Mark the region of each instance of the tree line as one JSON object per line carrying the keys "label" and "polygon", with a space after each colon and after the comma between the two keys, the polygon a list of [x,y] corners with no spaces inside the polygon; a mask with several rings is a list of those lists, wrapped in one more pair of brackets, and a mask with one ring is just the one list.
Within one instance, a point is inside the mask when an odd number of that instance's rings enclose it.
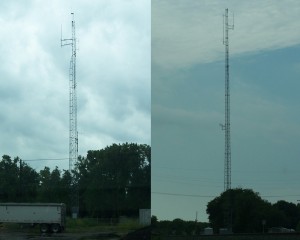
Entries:
{"label": "tree line", "polygon": [[152,216],[151,221],[151,226],[153,230],[153,232],[159,236],[162,235],[162,236],[167,235],[184,235],[189,236],[194,235],[198,235],[202,234],[205,228],[209,227],[209,223],[194,221],[186,221],[179,218],[177,218],[171,221],[169,220],[161,220],[159,221],[156,216]]}
{"label": "tree line", "polygon": [[185,221],[179,218],[177,218],[171,221],[167,220],[158,220],[156,216],[152,216],[151,223],[153,230],[158,236],[163,235],[184,235],[188,236],[193,235],[200,235],[204,233],[204,229],[208,227],[213,228],[213,233],[216,234],[220,233],[220,229],[230,229],[232,233],[267,233],[270,229],[273,232],[291,232],[294,230],[300,233],[300,204],[291,203],[284,200],[280,200],[273,204],[261,198],[260,194],[250,189],[235,188],[237,189],[230,189],[220,194],[221,195],[208,202],[206,211],[208,215],[209,222]]}
{"label": "tree line", "polygon": [[230,228],[235,233],[255,233],[266,232],[273,227],[282,227],[288,229],[300,230],[300,204],[297,204],[281,200],[273,204],[261,198],[259,194],[251,189],[246,189],[239,188],[235,189],[231,189],[224,192],[219,196],[210,201],[207,206],[207,213],[209,216],[209,221],[215,232],[218,232],[220,228]]}
{"label": "tree line", "polygon": [[68,170],[61,170],[57,167],[52,170],[46,166],[38,172],[18,157],[12,158],[7,155],[3,155],[0,164],[0,202],[40,202],[44,203],[57,202],[65,203],[67,207],[67,213],[70,214],[71,200],[71,194],[75,187],[78,191],[79,201],[79,216],[97,217],[106,218],[118,217],[122,215],[131,216],[138,216],[139,209],[150,208],[151,194],[151,147],[145,144],[125,143],[123,144],[113,144],[101,150],[88,150],[86,158],[80,155],[72,173]]}

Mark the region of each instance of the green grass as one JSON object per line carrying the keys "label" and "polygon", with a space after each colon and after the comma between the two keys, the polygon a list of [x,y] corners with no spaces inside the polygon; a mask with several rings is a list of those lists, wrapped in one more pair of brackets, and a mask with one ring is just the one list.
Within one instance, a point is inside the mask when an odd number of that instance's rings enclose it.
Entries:
{"label": "green grass", "polygon": [[[119,236],[123,236],[130,232],[143,227],[139,223],[138,219],[132,219],[128,218],[122,219],[121,223],[104,223],[99,220],[95,219],[87,218],[79,218],[77,219],[67,218],[66,223],[66,227],[65,232],[68,233],[100,233],[115,234]],[[20,224],[12,223],[4,223],[0,225],[0,233],[2,229],[9,232],[23,232],[31,234],[39,234],[39,225],[37,225],[33,228],[28,225],[24,225],[22,229]]]}
{"label": "green grass", "polygon": [[9,223],[3,223],[1,224],[0,225],[0,229],[6,231],[11,232],[9,231],[17,232],[21,232],[34,233],[39,232],[39,227],[37,226],[34,227],[28,224]]}
{"label": "green grass", "polygon": [[75,219],[69,218],[67,219],[66,228],[66,232],[74,233],[85,232],[97,232],[114,233],[122,235],[142,227],[139,223],[137,219],[127,219],[123,220],[119,223],[116,224],[104,223],[101,222],[96,219],[82,218]]}

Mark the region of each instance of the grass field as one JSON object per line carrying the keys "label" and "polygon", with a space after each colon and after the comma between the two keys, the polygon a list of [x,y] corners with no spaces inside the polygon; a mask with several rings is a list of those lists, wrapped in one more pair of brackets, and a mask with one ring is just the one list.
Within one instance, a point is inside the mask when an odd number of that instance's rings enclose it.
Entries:
{"label": "grass field", "polygon": [[[123,236],[130,232],[131,232],[142,227],[139,223],[138,219],[126,219],[119,223],[114,223],[104,222],[100,220],[102,219],[80,218],[76,219],[68,218],[66,222],[66,226],[65,233],[86,233],[84,232],[93,233],[113,234]],[[0,231],[17,232],[25,232],[34,234],[39,233],[39,226],[32,227],[29,225],[22,225],[14,223],[4,223],[0,225]]]}

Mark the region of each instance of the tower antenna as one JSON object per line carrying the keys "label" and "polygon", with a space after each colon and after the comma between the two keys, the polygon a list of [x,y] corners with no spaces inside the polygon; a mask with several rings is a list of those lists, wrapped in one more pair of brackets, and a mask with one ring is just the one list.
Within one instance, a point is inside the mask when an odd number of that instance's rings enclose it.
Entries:
{"label": "tower antenna", "polygon": [[[229,72],[229,38],[228,34],[229,30],[234,30],[234,16],[231,24],[229,24],[228,17],[228,7],[225,10],[225,15],[223,15],[223,43],[225,46],[225,124],[220,124],[222,128],[225,132],[225,139],[224,174],[224,192],[231,189],[231,143],[230,126],[231,128],[230,121],[230,95]],[[232,233],[232,196],[231,191],[227,193],[224,209],[224,223],[227,227],[228,233]]]}
{"label": "tower antenna", "polygon": [[78,142],[77,119],[77,98],[76,89],[77,85],[76,80],[76,41],[75,28],[74,13],[71,13],[72,17],[72,38],[64,39],[63,40],[61,36],[61,47],[66,46],[71,46],[72,50],[72,53],[70,61],[69,72],[69,170],[72,177],[72,183],[71,202],[72,214],[73,218],[77,218],[79,210],[79,201],[77,183],[74,174],[74,167],[78,159]]}
{"label": "tower antenna", "polygon": [[229,25],[228,16],[228,8],[225,9],[225,14],[223,17],[223,43],[225,46],[225,124],[221,124],[222,130],[226,131],[225,132],[225,146],[224,169],[224,191],[231,189],[231,148],[230,115],[230,95],[229,72],[229,38],[228,34],[229,30],[233,30],[234,28],[234,17],[233,19],[233,23]]}

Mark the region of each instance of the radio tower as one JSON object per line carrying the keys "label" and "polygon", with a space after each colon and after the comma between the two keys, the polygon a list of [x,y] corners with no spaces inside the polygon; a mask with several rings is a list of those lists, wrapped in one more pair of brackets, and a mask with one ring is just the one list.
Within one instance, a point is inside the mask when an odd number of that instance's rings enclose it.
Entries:
{"label": "radio tower", "polygon": [[229,73],[229,40],[228,33],[230,29],[234,30],[234,18],[233,20],[233,24],[231,25],[229,24],[228,19],[228,9],[225,9],[225,15],[223,21],[223,43],[225,46],[225,125],[221,124],[222,128],[225,132],[225,149],[224,170],[224,191],[231,189],[231,148],[230,127],[230,94]]}
{"label": "radio tower", "polygon": [[70,62],[69,73],[69,170],[72,175],[72,183],[71,202],[72,214],[73,218],[77,218],[78,213],[79,209],[79,205],[78,190],[76,180],[74,174],[74,166],[77,161],[78,157],[78,142],[77,119],[77,102],[76,85],[77,87],[76,80],[76,41],[75,28],[74,13],[70,13],[72,14],[72,38],[66,39],[61,39],[61,47],[70,45],[72,48],[72,53]]}

